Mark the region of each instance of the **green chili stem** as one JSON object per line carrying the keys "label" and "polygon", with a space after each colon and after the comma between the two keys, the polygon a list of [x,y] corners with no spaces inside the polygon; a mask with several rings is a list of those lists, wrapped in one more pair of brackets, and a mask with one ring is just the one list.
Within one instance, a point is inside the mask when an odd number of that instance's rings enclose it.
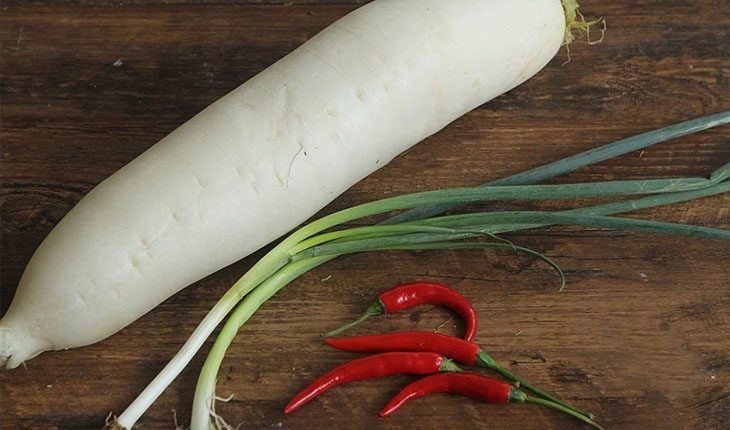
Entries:
{"label": "green chili stem", "polygon": [[[361,316],[354,320],[348,323],[325,334],[324,333],[324,337],[331,337],[336,336],[346,331],[369,318],[371,316],[381,315],[385,313],[385,307],[379,299],[378,301],[369,306],[366,310]],[[322,258],[328,258],[326,257],[319,257]]]}
{"label": "green chili stem", "polygon": [[592,420],[596,419],[594,415],[581,410],[540,389],[512,372],[501,365],[492,357],[487,353],[483,351],[480,351],[477,356],[477,366],[488,368],[498,373],[510,382],[515,383],[521,388],[527,389],[537,396],[556,403],[574,411]]}
{"label": "green chili stem", "polygon": [[439,368],[440,373],[441,372],[463,372],[463,368],[462,370],[452,359],[444,358]]}
{"label": "green chili stem", "polygon": [[600,430],[604,428],[591,419],[583,415],[552,401],[540,398],[525,396],[524,401],[526,403],[530,403],[540,405],[562,412],[571,416]]}

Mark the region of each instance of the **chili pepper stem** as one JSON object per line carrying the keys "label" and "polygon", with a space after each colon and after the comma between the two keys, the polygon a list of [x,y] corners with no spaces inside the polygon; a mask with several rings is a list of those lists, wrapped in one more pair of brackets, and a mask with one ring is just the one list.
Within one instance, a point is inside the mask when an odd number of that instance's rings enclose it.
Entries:
{"label": "chili pepper stem", "polygon": [[566,403],[556,397],[545,392],[502,366],[486,352],[480,351],[477,356],[476,366],[491,369],[498,373],[506,379],[521,388],[523,388],[542,398],[550,401],[579,414],[591,420],[596,419],[593,414],[585,412]]}
{"label": "chili pepper stem", "polygon": [[523,393],[524,397],[523,403],[530,403],[539,405],[543,406],[562,412],[571,416],[600,430],[604,430],[602,426],[601,426],[593,420],[571,409],[554,402],[545,399],[533,397],[528,396]]}
{"label": "chili pepper stem", "polygon": [[369,306],[362,315],[355,320],[344,325],[336,329],[324,334],[323,337],[331,337],[336,336],[344,332],[367,319],[371,316],[381,315],[385,313],[385,307],[381,301],[377,301]]}
{"label": "chili pepper stem", "polygon": [[453,360],[445,358],[441,364],[439,368],[440,373],[441,372],[463,372],[463,368],[462,370],[458,365],[457,366]]}

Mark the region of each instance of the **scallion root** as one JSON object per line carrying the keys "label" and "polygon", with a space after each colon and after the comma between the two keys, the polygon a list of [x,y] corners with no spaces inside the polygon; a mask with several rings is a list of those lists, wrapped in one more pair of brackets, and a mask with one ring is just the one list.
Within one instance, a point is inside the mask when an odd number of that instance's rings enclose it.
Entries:
{"label": "scallion root", "polygon": [[175,409],[172,409],[173,416],[174,430],[189,430],[190,428],[189,426],[185,426],[181,425],[178,423],[177,412]]}
{"label": "scallion root", "polygon": [[238,430],[242,424],[240,424],[235,427],[226,422],[224,418],[216,412],[215,407],[216,400],[225,403],[232,401],[233,394],[226,398],[220,397],[214,394],[211,399],[209,407],[209,416],[211,420],[211,427],[216,430]]}
{"label": "scallion root", "polygon": [[109,413],[106,418],[105,423],[103,430],[126,430],[126,428],[120,425],[117,420],[117,416],[114,415],[113,412],[109,412]]}

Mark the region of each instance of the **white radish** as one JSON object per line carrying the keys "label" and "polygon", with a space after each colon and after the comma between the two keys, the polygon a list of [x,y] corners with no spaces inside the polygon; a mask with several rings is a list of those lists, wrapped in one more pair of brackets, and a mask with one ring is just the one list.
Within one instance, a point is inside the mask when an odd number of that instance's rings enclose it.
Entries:
{"label": "white radish", "polygon": [[544,67],[557,52],[564,38],[565,17],[560,0],[377,0],[352,12],[261,73],[204,110],[91,191],[55,227],[30,260],[8,312],[0,322],[0,359],[12,368],[46,350],[68,349],[99,341],[131,323],[177,291],[262,247],[310,217],[342,192],[413,145],[436,132],[465,113],[520,84]]}

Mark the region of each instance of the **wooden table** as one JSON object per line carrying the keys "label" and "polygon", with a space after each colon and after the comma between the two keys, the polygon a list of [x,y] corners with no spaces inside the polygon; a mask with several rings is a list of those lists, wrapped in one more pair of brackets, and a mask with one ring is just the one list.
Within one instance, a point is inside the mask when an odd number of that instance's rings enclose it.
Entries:
{"label": "wooden table", "polygon": [[[730,423],[730,245],[714,241],[576,228],[550,228],[510,235],[510,240],[546,253],[567,271],[568,291],[557,293],[555,272],[533,259],[484,251],[379,253],[341,258],[304,276],[268,302],[242,330],[224,361],[217,394],[234,398],[218,410],[232,423],[244,423],[244,428],[406,428],[429,429],[480,428],[563,429],[580,427],[569,419],[532,406],[496,407],[444,394],[420,400],[388,420],[379,420],[374,413],[411,377],[396,377],[354,384],[334,390],[292,416],[284,417],[281,411],[288,399],[315,377],[353,356],[325,347],[317,335],[355,316],[383,289],[401,281],[424,279],[447,282],[472,300],[481,318],[480,344],[516,372],[597,415],[608,429],[720,429]],[[248,79],[362,2],[358,1],[129,1],[68,3],[44,0],[28,3],[7,0],[1,5],[2,68],[2,310],[6,310],[27,260],[52,227],[91,188],[211,102]],[[584,13],[605,16],[610,26],[604,42],[598,45],[574,44],[568,65],[565,50],[538,76],[514,91],[474,111],[340,196],[325,212],[390,195],[449,186],[467,186],[486,182],[633,134],[710,113],[730,109],[730,9],[724,1],[584,1]],[[110,411],[121,411],[170,358],[215,301],[263,253],[258,253],[193,285],[108,340],[82,349],[44,354],[20,368],[0,373],[0,427],[4,429],[97,429]],[[673,141],[571,174],[554,182],[706,175],[730,159],[730,128],[723,128]],[[140,421],[144,429],[173,429],[173,409],[182,424],[188,419],[202,353]],[[730,228],[730,195],[639,212],[640,217]],[[410,329],[460,333],[459,319],[439,308],[425,307],[397,316],[373,319],[352,333]],[[561,207],[559,201],[519,206],[546,209]]]}

